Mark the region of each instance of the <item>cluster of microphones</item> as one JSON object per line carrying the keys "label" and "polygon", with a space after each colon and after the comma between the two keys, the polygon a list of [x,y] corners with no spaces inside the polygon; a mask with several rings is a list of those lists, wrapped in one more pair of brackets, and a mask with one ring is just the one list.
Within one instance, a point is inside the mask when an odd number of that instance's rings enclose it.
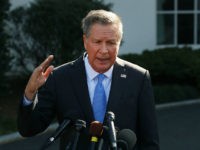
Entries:
{"label": "cluster of microphones", "polygon": [[[103,124],[98,121],[95,121],[91,122],[89,129],[90,141],[89,150],[102,150],[104,140],[107,140],[108,144],[108,150],[133,150],[137,140],[135,133],[132,130],[128,129],[124,129],[117,131],[117,130],[114,124],[115,116],[113,112],[110,111],[106,113],[106,117],[108,126],[103,126]],[[51,137],[49,137],[45,143],[41,148],[41,150],[45,150],[48,147],[57,139],[62,135],[67,127],[71,124],[71,120],[67,119],[65,119],[59,126],[56,130],[55,133],[53,133]],[[75,150],[77,149],[79,137],[81,133],[86,127],[86,122],[82,120],[79,119],[75,121],[74,125],[76,130],[74,142],[71,148],[69,149]]]}

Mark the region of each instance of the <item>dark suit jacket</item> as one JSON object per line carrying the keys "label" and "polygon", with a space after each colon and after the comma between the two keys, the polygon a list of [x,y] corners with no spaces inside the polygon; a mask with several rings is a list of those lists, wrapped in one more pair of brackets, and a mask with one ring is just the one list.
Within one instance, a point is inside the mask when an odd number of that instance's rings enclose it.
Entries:
{"label": "dark suit jacket", "polygon": [[[50,76],[44,86],[40,88],[36,97],[34,104],[29,106],[20,106],[18,118],[18,124],[19,132],[24,136],[32,136],[46,129],[56,115],[59,123],[61,123],[65,117],[73,120],[80,119],[85,120],[87,124],[87,129],[82,132],[79,141],[79,149],[88,149],[89,141],[88,129],[90,124],[94,119],[93,113],[88,90],[85,67],[84,64],[83,57],[71,62],[63,65],[56,68]],[[149,72],[143,68],[118,58],[114,66],[110,94],[107,106],[107,111],[112,111],[115,115],[115,125],[119,130],[127,128],[132,130],[136,133],[137,139],[136,149],[141,150],[159,150],[158,141],[158,136],[155,111],[153,94],[152,89]],[[70,126],[65,132],[61,138],[61,149],[65,149],[66,145],[72,143],[75,130]],[[103,121],[106,125],[106,120]]]}

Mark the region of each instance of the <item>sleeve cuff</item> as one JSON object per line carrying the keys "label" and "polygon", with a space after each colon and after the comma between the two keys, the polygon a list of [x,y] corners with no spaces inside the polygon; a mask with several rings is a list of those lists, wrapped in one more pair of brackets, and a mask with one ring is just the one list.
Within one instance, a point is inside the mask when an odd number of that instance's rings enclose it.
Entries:
{"label": "sleeve cuff", "polygon": [[25,96],[24,94],[23,101],[23,106],[27,106],[32,104],[33,103],[30,99],[29,101]]}

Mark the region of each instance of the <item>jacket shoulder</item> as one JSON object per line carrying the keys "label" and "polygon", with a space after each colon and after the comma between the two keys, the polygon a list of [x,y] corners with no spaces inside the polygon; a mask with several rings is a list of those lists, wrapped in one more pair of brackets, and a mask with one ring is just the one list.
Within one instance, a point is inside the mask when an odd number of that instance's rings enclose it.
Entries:
{"label": "jacket shoulder", "polygon": [[117,63],[129,70],[131,71],[131,70],[135,72],[138,72],[139,74],[139,72],[143,74],[150,71],[148,71],[148,70],[138,65],[122,59],[121,58],[117,58]]}
{"label": "jacket shoulder", "polygon": [[63,64],[56,67],[54,69],[53,73],[57,73],[55,74],[59,73],[57,74],[70,71],[74,69],[78,69],[83,66],[84,62],[82,58],[83,57],[81,57],[77,59]]}

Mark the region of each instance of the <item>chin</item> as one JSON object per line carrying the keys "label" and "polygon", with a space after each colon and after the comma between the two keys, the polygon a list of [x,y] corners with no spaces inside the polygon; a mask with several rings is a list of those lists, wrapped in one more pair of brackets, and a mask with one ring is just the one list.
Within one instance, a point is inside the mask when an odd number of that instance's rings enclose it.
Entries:
{"label": "chin", "polygon": [[99,64],[94,67],[96,68],[93,68],[94,70],[100,73],[103,73],[109,70],[111,66],[108,64]]}
{"label": "chin", "polygon": [[98,73],[99,71],[99,73],[103,73],[109,70],[109,68],[108,67],[104,68],[106,67],[99,69]]}

